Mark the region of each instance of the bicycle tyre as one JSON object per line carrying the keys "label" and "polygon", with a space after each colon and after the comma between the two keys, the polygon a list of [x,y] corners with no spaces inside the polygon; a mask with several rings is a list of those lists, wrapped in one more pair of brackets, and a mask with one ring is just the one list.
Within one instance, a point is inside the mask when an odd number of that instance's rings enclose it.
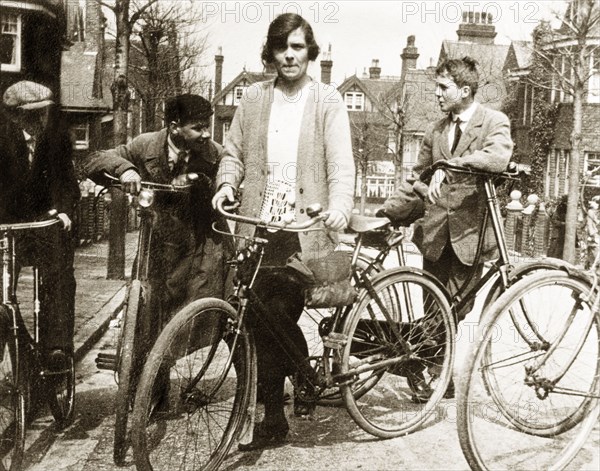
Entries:
{"label": "bicycle tyre", "polygon": [[[0,363],[0,465],[5,469],[13,471],[21,469],[24,454],[26,422],[26,398],[24,393],[27,389],[27,362],[22,347],[12,338],[3,341],[2,350],[2,358]],[[21,353],[17,359],[16,351],[21,347]],[[11,337],[13,332],[7,332]]]}
{"label": "bicycle tyre", "polygon": [[[408,434],[420,428],[428,419],[445,393],[451,379],[454,354],[455,328],[447,295],[439,286],[438,282],[421,270],[407,267],[400,267],[377,274],[372,281],[376,298],[366,293],[347,319],[343,329],[347,342],[343,348],[341,362],[341,373],[357,380],[357,375],[350,375],[354,368],[368,364],[371,369],[356,391],[352,382],[342,385],[341,389],[348,411],[357,424],[368,433],[381,438],[391,438]],[[385,305],[405,341],[412,344],[412,356],[407,358],[389,324],[381,312],[378,300]],[[420,373],[430,389],[430,396],[422,402],[413,400],[409,378],[415,380]],[[393,366],[389,361],[396,357],[403,359]]]}
{"label": "bicycle tyre", "polygon": [[[596,424],[599,413],[600,381],[600,313],[593,314],[585,299],[590,289],[590,284],[561,270],[531,274],[510,287],[490,308],[482,320],[476,337],[479,341],[471,345],[459,386],[457,422],[461,447],[472,470],[483,470],[500,468],[521,469],[562,469],[573,460]],[[505,328],[514,331],[514,317],[519,309],[527,309],[528,323],[533,322],[549,341],[549,346],[537,353],[521,334],[503,335]],[[554,344],[555,349],[538,370],[541,374],[552,374],[555,364],[559,369],[569,361],[567,373],[544,395],[534,384],[544,384],[544,377],[538,377],[538,383],[530,383],[532,375],[527,369]],[[581,318],[566,324],[569,318],[576,315],[589,317],[591,324],[584,338],[577,331],[569,332],[570,327],[581,324]],[[569,358],[574,348],[563,343],[571,339],[576,342],[583,338],[582,348],[574,359]],[[537,312],[536,307],[546,302],[552,307],[551,311]],[[495,437],[493,447],[484,442],[491,432]],[[577,391],[572,386],[576,381],[585,385]],[[499,371],[493,375],[484,373],[491,369]],[[490,411],[496,415],[490,418]],[[589,360],[593,365],[585,364]]]}
{"label": "bicycle tyre", "polygon": [[48,404],[52,414],[59,428],[61,429],[67,426],[71,421],[73,416],[75,397],[75,369],[73,356],[70,355],[68,369],[63,373],[50,376],[46,382],[48,388],[46,392],[48,395]]}
{"label": "bicycle tyre", "polygon": [[[137,391],[132,419],[132,444],[137,469],[147,471],[155,469],[204,470],[217,470],[241,431],[250,401],[252,385],[255,380],[256,361],[252,333],[240,329],[236,310],[223,300],[206,298],[191,303],[176,314],[162,331],[151,351],[142,373]],[[211,339],[209,343],[199,341],[199,335],[192,335],[200,325],[204,326],[202,332]],[[231,345],[235,345],[232,356]]]}
{"label": "bicycle tyre", "polygon": [[143,305],[143,294],[141,282],[137,280],[133,280],[130,287],[122,321],[121,333],[119,338],[117,350],[118,362],[117,370],[118,374],[118,386],[115,399],[115,425],[113,451],[113,458],[116,465],[123,465],[129,445],[127,437],[129,415],[134,387],[133,372],[137,360],[136,356],[139,347],[136,343],[136,332],[139,313]]}

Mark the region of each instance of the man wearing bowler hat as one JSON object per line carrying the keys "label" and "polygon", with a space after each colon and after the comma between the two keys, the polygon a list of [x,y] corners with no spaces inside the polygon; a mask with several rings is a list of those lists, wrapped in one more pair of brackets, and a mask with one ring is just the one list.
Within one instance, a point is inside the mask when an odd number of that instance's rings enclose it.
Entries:
{"label": "man wearing bowler hat", "polygon": [[43,85],[29,81],[20,81],[7,88],[3,96],[3,112],[5,116],[0,126],[0,223],[12,223],[30,221],[40,218],[52,210],[56,210],[63,227],[53,226],[44,230],[22,234],[17,242],[17,260],[20,267],[34,264],[39,267],[42,281],[41,292],[40,339],[47,367],[54,370],[61,370],[68,366],[67,359],[73,352],[74,304],[76,286],[73,267],[74,251],[73,240],[70,234],[71,222],[76,203],[80,196],[72,159],[72,148],[67,127],[62,120],[50,89]]}
{"label": "man wearing bowler hat", "polygon": [[[198,95],[184,94],[168,99],[165,104],[165,117],[166,127],[159,131],[141,134],[127,144],[92,155],[84,166],[84,172],[93,180],[102,183],[102,176],[105,172],[119,178],[125,191],[135,194],[139,192],[142,180],[168,184],[185,184],[187,175],[194,172],[202,176],[187,195],[158,193],[155,200],[156,217],[151,248],[149,275],[153,298],[151,302],[158,309],[151,309],[153,317],[159,308],[167,319],[178,309],[196,299],[212,296],[222,297],[224,273],[223,258],[223,244],[228,242],[212,231],[212,224],[217,218],[209,204],[214,190],[213,185],[220,158],[221,146],[210,139],[209,126],[213,111],[210,102]],[[224,221],[218,220],[223,230],[227,227]],[[155,329],[152,335],[157,335],[159,329]]]}

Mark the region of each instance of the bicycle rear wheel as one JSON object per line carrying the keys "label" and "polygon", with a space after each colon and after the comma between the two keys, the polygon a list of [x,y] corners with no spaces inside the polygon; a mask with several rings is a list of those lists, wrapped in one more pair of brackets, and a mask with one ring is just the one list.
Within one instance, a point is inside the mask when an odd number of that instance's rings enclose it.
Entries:
{"label": "bicycle rear wheel", "polygon": [[[17,348],[13,339],[4,339],[1,344],[0,357],[0,467],[7,470],[19,470],[22,464],[25,442],[25,393],[27,387],[25,374],[27,370],[23,354],[17,358],[16,352]],[[11,331],[3,331],[4,335],[12,336]]]}
{"label": "bicycle rear wheel", "polygon": [[446,295],[426,273],[414,268],[401,267],[383,272],[373,278],[372,283],[373,292],[365,295],[348,318],[343,329],[347,342],[342,351],[341,366],[342,379],[346,378],[347,382],[341,388],[349,412],[358,425],[366,431],[381,438],[390,438],[410,433],[420,427],[429,417],[444,394],[451,378],[454,353],[454,324],[450,316],[450,307]]}
{"label": "bicycle rear wheel", "polygon": [[562,469],[577,455],[598,420],[600,392],[600,314],[593,311],[587,298],[590,288],[590,283],[571,277],[563,271],[546,271],[528,276],[514,285],[493,304],[481,322],[477,339],[481,341],[471,346],[459,390],[458,421],[460,443],[468,462],[474,470],[495,469]]}
{"label": "bicycle rear wheel", "polygon": [[114,462],[119,465],[124,463],[129,444],[127,437],[128,423],[128,418],[134,395],[136,379],[135,371],[142,366],[141,359],[141,339],[136,338],[138,327],[138,316],[141,312],[144,304],[142,284],[139,280],[133,280],[129,289],[128,297],[121,323],[121,329],[117,349],[118,364],[117,368],[118,376],[118,387],[115,399],[115,424],[113,454]]}
{"label": "bicycle rear wheel", "polygon": [[56,373],[52,373],[47,379],[45,383],[48,388],[45,393],[48,394],[48,403],[52,414],[59,428],[63,428],[71,422],[74,410],[75,388],[75,368],[72,354],[69,358],[68,368],[64,372]]}
{"label": "bicycle rear wheel", "polygon": [[162,332],[151,351],[140,378],[132,420],[132,440],[136,465],[138,470],[213,470],[219,467],[240,432],[249,402],[255,367],[255,355],[251,333],[240,330],[236,311],[225,301],[209,298],[193,302],[177,313]]}

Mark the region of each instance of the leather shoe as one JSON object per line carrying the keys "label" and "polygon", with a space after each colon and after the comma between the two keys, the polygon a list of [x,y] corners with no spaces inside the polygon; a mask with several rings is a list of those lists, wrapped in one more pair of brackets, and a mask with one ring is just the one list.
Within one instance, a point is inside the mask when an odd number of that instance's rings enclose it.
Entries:
{"label": "leather shoe", "polygon": [[69,363],[67,354],[63,350],[59,349],[53,349],[48,355],[46,361],[46,365],[49,371],[54,372],[62,372],[69,369]]}
{"label": "leather shoe", "polygon": [[412,373],[407,376],[407,381],[412,393],[411,401],[416,404],[420,404],[427,403],[432,395],[433,394],[433,390],[425,380],[423,373],[419,372],[420,373]]}
{"label": "leather shoe", "polygon": [[271,424],[266,424],[263,422],[256,423],[253,432],[253,441],[247,444],[238,444],[238,450],[243,452],[279,446],[285,443],[289,429],[288,421],[283,421],[283,422]]}

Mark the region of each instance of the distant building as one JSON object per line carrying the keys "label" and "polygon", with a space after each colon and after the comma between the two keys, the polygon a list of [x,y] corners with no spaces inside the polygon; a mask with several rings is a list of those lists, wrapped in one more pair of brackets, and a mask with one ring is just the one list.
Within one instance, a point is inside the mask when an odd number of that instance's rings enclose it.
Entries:
{"label": "distant building", "polygon": [[[552,90],[546,90],[527,82],[533,51],[533,42],[513,40],[503,69],[512,87],[516,87],[518,113],[516,121],[512,123],[516,145],[520,150],[520,154],[526,158],[531,146],[529,131],[533,118],[533,101],[540,97],[558,105],[558,117],[555,126],[552,147],[547,159],[546,170],[543,176],[545,197],[554,198],[569,193],[568,180],[571,152],[570,136],[572,131],[573,117],[572,96],[564,92],[558,85],[558,76],[554,76]],[[583,113],[581,172],[595,172],[596,177],[588,181],[589,189],[600,189],[600,174],[597,170],[600,166],[600,50],[597,46],[590,57],[588,91],[584,98]],[[554,32],[555,38],[545,47],[560,51],[561,44],[569,37],[569,29],[564,24]],[[600,24],[596,23],[594,29],[588,35],[590,44],[600,45]],[[568,60],[563,56],[558,55],[556,65],[557,70],[567,71]],[[567,18],[571,15],[572,1],[566,11]],[[596,2],[595,8],[600,8]]]}

